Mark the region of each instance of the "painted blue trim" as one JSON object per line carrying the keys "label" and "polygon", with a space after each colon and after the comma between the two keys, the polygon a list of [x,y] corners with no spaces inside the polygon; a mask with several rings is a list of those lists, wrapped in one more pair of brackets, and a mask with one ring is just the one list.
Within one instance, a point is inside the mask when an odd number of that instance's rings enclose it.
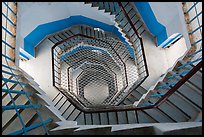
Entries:
{"label": "painted blue trim", "polygon": [[33,108],[39,108],[43,105],[37,104],[33,104],[29,105],[16,105],[2,106],[3,111],[4,110],[9,110],[16,109],[20,109]]}
{"label": "painted blue trim", "polygon": [[9,5],[4,2],[3,2],[6,7],[7,5],[7,7],[13,14],[14,15],[16,16],[16,13],[11,9]]}
{"label": "painted blue trim", "polygon": [[171,79],[177,76],[181,76],[186,74],[191,70],[184,70],[184,71],[177,73],[179,74],[176,73],[171,76],[166,77],[169,79]]}
{"label": "painted blue trim", "polygon": [[176,82],[173,82],[169,84],[165,84],[158,86],[155,87],[157,88],[168,88],[168,87],[176,85]]}
{"label": "painted blue trim", "polygon": [[175,34],[172,35],[160,45],[159,46],[159,47],[166,48],[167,47],[174,42],[182,37],[183,36],[179,33]]}
{"label": "painted blue trim", "polygon": [[[32,125],[28,127],[24,127],[23,129],[19,130],[16,131],[9,134],[7,135],[18,135],[22,134],[31,130],[39,127],[47,124],[53,121],[51,118],[48,118],[47,120],[34,124],[32,124]],[[46,132],[47,134],[47,131]]]}
{"label": "painted blue trim", "polygon": [[193,56],[200,52],[202,52],[202,49],[199,50],[193,53],[188,55],[189,56]]}
{"label": "painted blue trim", "polygon": [[27,53],[24,49],[20,48],[20,55],[24,58],[28,60],[34,58],[34,57]]}
{"label": "painted blue trim", "polygon": [[15,74],[4,70],[2,70],[2,74],[3,73],[17,77],[22,77],[20,76]]}
{"label": "painted blue trim", "polygon": [[191,32],[189,32],[189,34],[193,34],[194,33],[202,27],[202,25],[198,26],[197,28]]}
{"label": "painted blue trim", "polygon": [[28,60],[29,60],[29,58],[21,52],[20,51],[20,56],[25,59]]}
{"label": "painted blue trim", "polygon": [[23,94],[32,95],[32,93],[31,92],[21,91],[17,90],[3,89],[2,87],[2,92],[12,93],[19,94]]}
{"label": "painted blue trim", "polygon": [[3,54],[2,55],[2,56],[11,61],[13,61],[15,60]]}
{"label": "painted blue trim", "polygon": [[202,56],[201,58],[199,58],[195,60],[188,62],[176,68],[179,70],[183,68],[196,62],[202,60]]}
{"label": "painted blue trim", "polygon": [[19,71],[15,69],[10,67],[3,64],[2,63],[2,67],[6,67],[4,68],[10,69],[14,71]]}
{"label": "painted blue trim", "polygon": [[158,22],[148,2],[134,2],[135,5],[141,16],[149,30],[156,38],[157,42],[157,45],[159,45],[163,43],[168,37],[167,36],[167,32],[165,26]]}
{"label": "painted blue trim", "polygon": [[9,17],[7,16],[3,13],[2,14],[6,19],[7,20],[14,26],[16,26],[16,24],[14,24],[14,23],[11,19],[7,18]]}
{"label": "painted blue trim", "polygon": [[202,14],[202,10],[200,13],[196,14],[196,16],[193,16],[195,17],[191,19],[188,23],[189,24],[196,19],[196,18]]}
{"label": "painted blue trim", "polygon": [[[192,44],[190,45],[195,46],[197,43],[202,42],[202,38],[198,40]],[[202,46],[201,45],[201,47],[202,47]]]}
{"label": "painted blue trim", "polygon": [[30,33],[24,38],[24,50],[33,57],[35,57],[34,52],[34,47],[47,35],[63,30],[72,26],[73,25],[78,25],[82,24],[90,26],[95,28],[99,28],[105,31],[113,32],[123,43],[128,46],[129,47],[127,47],[131,55],[134,57],[134,52],[132,48],[125,40],[122,35],[117,28],[113,25],[109,25],[105,23],[79,15],[75,16],[71,16],[71,17],[56,21],[47,23],[40,25],[37,27]]}
{"label": "painted blue trim", "polygon": [[13,47],[5,41],[2,39],[2,42],[9,47],[13,49],[16,49]]}
{"label": "painted blue trim", "polygon": [[142,104],[144,105],[142,106],[153,106],[155,104],[147,102]]}
{"label": "painted blue trim", "polygon": [[5,78],[2,78],[3,81],[8,82],[19,84],[25,86],[29,85],[28,84],[23,82],[20,82],[13,80]]}
{"label": "painted blue trim", "polygon": [[198,3],[199,2],[195,2],[194,5],[189,8],[185,13],[187,13],[191,11]]}
{"label": "painted blue trim", "polygon": [[154,94],[150,95],[150,97],[157,97],[164,96],[164,94]]}
{"label": "painted blue trim", "polygon": [[5,30],[10,36],[15,37],[15,35],[10,32],[11,31],[7,30],[8,29],[3,26],[2,27],[4,31]]}

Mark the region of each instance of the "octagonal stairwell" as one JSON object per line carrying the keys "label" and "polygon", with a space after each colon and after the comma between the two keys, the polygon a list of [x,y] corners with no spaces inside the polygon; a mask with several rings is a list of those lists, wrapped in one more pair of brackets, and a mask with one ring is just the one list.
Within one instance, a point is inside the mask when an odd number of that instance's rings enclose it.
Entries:
{"label": "octagonal stairwell", "polygon": [[[127,43],[123,43],[114,33],[82,24],[75,25],[58,32],[46,36],[35,49],[36,57],[29,60],[25,58],[19,61],[21,69],[14,65],[10,65],[17,59],[13,60],[8,49],[11,45],[7,44],[7,39],[4,39],[3,62],[2,80],[3,84],[2,93],[3,113],[3,134],[103,134],[145,134],[186,134],[201,133],[202,111],[202,56],[197,33],[195,41],[191,41],[192,47],[188,50],[185,39],[182,37],[166,48],[158,48],[153,38],[146,29],[145,25],[140,18],[136,22],[138,16],[130,2],[121,5],[116,2],[93,2],[91,6],[99,6],[99,10],[104,9],[103,12],[114,14],[116,24],[125,39]],[[125,11],[135,22],[133,27],[124,12]],[[196,27],[189,35],[194,35],[201,27]],[[5,26],[4,31],[6,37],[9,32],[13,32]],[[7,12],[12,4],[6,2]],[[194,3],[191,9],[196,8],[198,3]],[[135,29],[139,32],[138,35],[133,33]],[[134,53],[129,51],[130,46],[134,51]],[[145,63],[147,64],[148,72],[146,70]],[[141,86],[139,83],[144,80]],[[185,14],[192,10],[189,9]],[[189,8],[189,5],[183,4]]]}

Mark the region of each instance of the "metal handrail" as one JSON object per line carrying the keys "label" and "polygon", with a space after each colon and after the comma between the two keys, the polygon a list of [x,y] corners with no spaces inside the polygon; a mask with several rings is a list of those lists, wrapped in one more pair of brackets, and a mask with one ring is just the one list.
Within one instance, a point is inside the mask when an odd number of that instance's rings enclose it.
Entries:
{"label": "metal handrail", "polygon": [[[183,77],[182,78],[179,82],[174,85],[173,86],[165,95],[161,96],[161,98],[154,104],[147,106],[143,106],[137,107],[132,105],[116,106],[106,106],[95,108],[88,108],[84,106],[80,106],[75,99],[74,102],[71,98],[70,101],[70,102],[74,104],[76,108],[77,108],[84,112],[89,113],[106,112],[124,111],[131,110],[141,110],[155,108],[157,107],[163,102],[172,94],[181,86],[191,77],[202,67],[202,61],[201,61],[191,70]],[[131,26],[135,32],[135,33],[138,37],[141,45],[141,48],[144,54],[144,50],[142,39],[141,37],[138,33],[126,12],[124,8],[120,2],[118,2],[122,10]],[[145,55],[143,55],[144,60],[145,64],[145,67],[147,71],[147,75],[140,83],[140,84],[148,77],[149,73],[148,74],[147,64],[146,62]],[[63,42],[57,42],[61,44],[62,43],[69,39],[70,39],[75,36],[71,36],[71,37],[67,39],[62,41]],[[135,90],[137,88],[136,86]]]}
{"label": "metal handrail", "polygon": [[[16,15],[12,8],[9,5],[10,1],[9,3],[3,2],[6,7],[6,15],[2,13],[3,17],[6,19],[6,23],[5,28],[2,24],[2,28],[5,32],[5,35],[4,39],[2,38],[5,48],[4,55],[2,52],[2,60],[4,57],[5,61],[5,64],[2,64],[3,67],[9,70],[9,72],[7,72],[7,74],[12,75],[15,80],[9,80],[9,82],[13,82],[16,84],[20,85],[21,89],[22,90],[11,90],[8,85],[7,82],[7,78],[5,78],[2,74],[2,81],[5,81],[4,85],[5,85],[6,88],[3,88],[3,85],[2,88],[2,92],[6,92],[9,96],[11,100],[12,103],[10,105],[2,106],[2,110],[15,110],[15,114],[16,113],[20,123],[22,127],[22,129],[11,133],[9,133],[14,135],[21,134],[27,134],[28,131],[38,127],[42,126],[47,135],[48,133],[46,126],[45,126],[46,124],[51,122],[53,120],[49,119],[45,124],[45,121],[43,121],[42,117],[38,111],[39,110],[35,109],[35,111],[37,115],[40,120],[40,124],[39,125],[31,124],[31,126],[27,128],[23,121],[23,119],[19,111],[19,109],[34,108],[38,108],[42,106],[41,105],[35,104],[33,104],[29,96],[33,94],[30,93],[25,91],[23,86],[26,85],[27,85],[27,83],[21,82],[19,80],[19,75],[18,75],[13,72],[19,72],[19,70],[17,69],[11,68],[15,66],[14,63],[15,61],[16,60],[11,58],[10,55],[7,56],[7,47],[12,48],[10,49],[15,50],[15,46],[11,46],[10,44],[6,42],[6,39],[10,37],[14,37],[15,39],[15,34],[14,34],[7,29],[7,21],[14,27],[16,27],[16,23],[15,25],[7,16],[9,15],[8,12],[9,10],[16,18]],[[20,105],[15,103],[15,99],[13,97],[11,93],[13,93],[25,96],[28,99],[29,105]],[[9,34],[8,37],[6,34]],[[8,62],[10,61],[11,63]]]}
{"label": "metal handrail", "polygon": [[[62,92],[62,94],[64,94],[73,105],[80,110],[87,113],[107,112],[119,111],[130,110],[139,110],[155,108],[157,107],[164,101],[172,94],[183,84],[199,70],[202,66],[200,65],[202,62],[202,61],[196,65],[197,66],[192,69],[194,70],[189,71],[186,75],[186,76],[182,78],[182,81],[174,85],[173,87],[168,93],[161,97],[159,101],[156,101],[158,102],[154,104],[149,106],[145,106],[137,107],[132,105],[116,106],[101,106],[103,107],[98,106],[97,108],[88,108],[82,104],[84,103],[80,101],[81,102],[75,101],[77,100],[72,100],[72,98],[71,96],[67,97],[67,94]],[[55,44],[52,48],[52,57],[53,55],[54,49],[60,42],[60,44],[62,43],[66,40],[62,40],[64,41],[62,42],[61,41]],[[74,36],[71,36],[71,38],[68,38],[68,40],[77,36],[81,35],[83,34],[78,34]],[[61,90],[59,88],[54,85],[54,78],[53,80],[53,86],[57,88],[60,92]],[[51,61],[54,63],[54,60]],[[51,65],[54,66],[54,65],[55,64]],[[53,74],[54,76],[54,71]],[[78,104],[80,103],[80,105]],[[144,79],[143,80],[144,82]]]}

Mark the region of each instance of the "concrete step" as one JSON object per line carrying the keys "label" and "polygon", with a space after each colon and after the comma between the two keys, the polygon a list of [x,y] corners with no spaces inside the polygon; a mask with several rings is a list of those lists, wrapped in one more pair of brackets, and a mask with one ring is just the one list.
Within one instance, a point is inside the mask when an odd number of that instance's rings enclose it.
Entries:
{"label": "concrete step", "polygon": [[[42,127],[44,126],[39,126],[41,127],[38,127],[29,131],[27,135],[45,135],[46,133],[44,128]],[[36,116],[32,119],[32,124],[36,124],[41,122],[40,117],[39,119],[38,115],[34,115]]]}
{"label": "concrete step", "polygon": [[186,83],[182,85],[177,91],[177,92],[183,96],[184,96],[198,107],[202,108],[202,94],[199,94],[199,92],[197,92],[193,89],[190,87],[186,84]]}
{"label": "concrete step", "polygon": [[93,123],[93,121],[91,113],[85,113],[85,125],[92,125]]}
{"label": "concrete step", "polygon": [[[2,99],[2,105],[5,106],[13,104],[12,103],[11,98],[9,94],[9,93],[6,93],[5,97],[3,98]],[[12,97],[15,101],[17,97],[20,96],[20,95],[12,93],[10,93]]]}
{"label": "concrete step", "polygon": [[[4,134],[8,134],[14,132],[18,130],[21,130],[22,129],[22,125],[18,117],[17,117],[4,129],[2,133]],[[20,114],[23,121],[24,125],[29,126],[27,125],[29,121],[33,118],[36,113],[37,112],[33,109],[24,109]]]}
{"label": "concrete step", "polygon": [[128,116],[126,112],[127,111],[120,111],[122,112],[117,112],[118,123],[121,124],[127,124],[128,122]]}
{"label": "concrete step", "polygon": [[69,116],[68,120],[76,120],[76,119],[81,113],[81,111],[77,109],[75,109],[73,113]]}
{"label": "concrete step", "polygon": [[62,96],[58,102],[57,100],[57,104],[56,102],[55,106],[59,111],[59,109],[67,99],[65,96]]}
{"label": "concrete step", "polygon": [[72,104],[69,108],[69,109],[66,110],[62,116],[66,119],[68,119],[68,118],[72,112],[72,110],[73,112],[75,108]]}
{"label": "concrete step", "polygon": [[202,77],[199,76],[199,74],[194,74],[189,80],[188,78],[188,82],[195,86],[199,89],[202,90]]}
{"label": "concrete step", "polygon": [[108,113],[106,112],[102,112],[104,113],[100,113],[99,112],[100,116],[101,125],[109,125],[109,120]]}
{"label": "concrete step", "polygon": [[[174,119],[174,121],[180,122],[184,122],[188,120],[188,117],[182,113],[183,112],[179,110],[181,109],[179,109],[171,103],[167,101],[167,102],[162,103],[158,108],[163,111],[167,115],[173,119]],[[175,113],[172,113],[173,112]]]}
{"label": "concrete step", "polygon": [[128,124],[138,123],[138,120],[136,115],[136,111],[132,110],[134,111],[125,111],[127,112]]}
{"label": "concrete step", "polygon": [[[176,106],[181,109],[181,110],[192,118],[196,116],[199,111],[199,109],[194,107],[189,101],[178,94],[173,94],[167,99],[170,101]],[[183,107],[184,106],[186,107]]]}
{"label": "concrete step", "polygon": [[143,110],[156,120],[160,123],[169,122],[175,122],[173,120],[168,117],[164,112],[163,114],[163,111],[157,108],[153,109],[151,109]]}
{"label": "concrete step", "polygon": [[55,96],[56,97],[52,99],[52,102],[56,105],[60,100],[63,96],[63,94],[61,92],[59,95],[59,93]]}
{"label": "concrete step", "polygon": [[[17,117],[17,114],[15,110],[5,110],[4,112],[3,110],[2,116],[3,120],[2,118],[2,127],[3,127],[12,120]],[[18,105],[24,105],[28,103],[28,100],[26,96],[25,95],[21,95],[15,100],[15,104]],[[22,111],[21,109],[20,112]]]}
{"label": "concrete step", "polygon": [[[186,116],[186,113],[182,111],[183,110],[179,108],[173,103],[171,102],[173,101],[168,101],[168,100],[164,102],[157,108],[161,110],[159,111],[163,111],[160,113],[164,113],[166,116],[168,118],[175,122],[178,120],[179,121],[184,121],[188,119],[190,117]],[[151,102],[156,102],[158,101],[160,97],[151,97]],[[172,113],[172,111],[178,112],[176,113]]]}
{"label": "concrete step", "polygon": [[146,113],[143,112],[145,111],[137,111],[137,112],[139,123],[156,123],[158,122]]}
{"label": "concrete step", "polygon": [[108,112],[109,125],[110,124],[112,124],[113,125],[118,123],[118,118],[117,120],[116,112]]}
{"label": "concrete step", "polygon": [[91,116],[92,114],[93,124],[94,125],[100,125],[101,120],[100,119],[100,113],[92,113]]}
{"label": "concrete step", "polygon": [[84,117],[85,119],[84,115],[85,116],[83,112],[82,111],[78,117],[77,117],[75,121],[77,121],[77,124],[80,125],[85,125],[85,121]]}

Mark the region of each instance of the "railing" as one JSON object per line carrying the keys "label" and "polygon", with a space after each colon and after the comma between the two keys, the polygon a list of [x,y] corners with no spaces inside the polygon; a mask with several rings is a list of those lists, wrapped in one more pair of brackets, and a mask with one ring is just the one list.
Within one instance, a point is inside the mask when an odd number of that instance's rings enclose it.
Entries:
{"label": "railing", "polygon": [[[41,107],[41,105],[37,104],[33,104],[29,96],[32,96],[31,92],[27,92],[23,89],[28,84],[20,81],[21,76],[18,74],[18,70],[14,68],[15,56],[15,42],[16,34],[15,36],[16,24],[16,19],[17,15],[16,13],[17,3],[11,2],[2,2],[2,54],[2,83],[3,81],[2,90],[2,95],[4,92],[4,96],[8,94],[12,103],[10,105],[2,106],[3,113],[5,111],[14,110],[20,123],[22,127],[22,129],[11,133],[9,133],[9,135],[28,134],[29,131],[39,127],[42,126],[46,134],[47,133],[48,134],[46,126],[46,124],[51,122],[52,120],[53,119],[48,119],[44,121],[43,120],[37,109]],[[31,125],[27,127],[24,122],[23,119],[24,119],[20,112],[21,110],[28,109],[26,108],[31,108],[35,109],[37,116],[40,120],[40,122],[35,124],[31,124]],[[29,103],[25,105],[23,103],[23,105],[16,103],[14,98],[14,94],[18,94],[20,96],[26,96],[26,99],[27,97]],[[21,89],[15,90],[15,88],[13,89],[9,86],[8,82],[13,83],[17,86],[19,85]]]}
{"label": "railing", "polygon": [[[121,10],[125,16],[127,18],[128,22],[134,31],[137,37],[132,43],[140,43],[138,44],[133,46],[135,54],[135,58],[137,61],[137,66],[139,74],[138,74],[140,79],[134,83],[134,85],[129,91],[124,94],[123,91],[120,92],[115,96],[113,100],[111,100],[112,104],[118,105],[132,92],[140,85],[142,84],[149,75],[147,67],[146,59],[144,53],[144,49],[142,39],[140,35],[138,34],[137,30],[131,21],[131,20],[125,10],[121,3],[119,1],[118,5],[119,4],[121,8]],[[60,78],[56,78],[54,79],[58,79]],[[59,82],[58,83],[59,85]]]}
{"label": "railing", "polygon": [[[202,2],[183,2],[183,7],[184,13],[186,20],[186,25],[189,32],[189,36],[191,44],[194,48],[194,52],[196,50],[202,50]],[[200,56],[200,54],[197,54],[197,56]]]}
{"label": "railing", "polygon": [[[140,80],[136,83],[133,85],[137,85],[135,87],[130,90],[131,91],[133,91],[137,89],[137,87],[138,87],[146,80],[149,75],[146,59],[145,54],[144,47],[143,43],[142,38],[138,32],[130,18],[123,5],[121,2],[118,2],[119,7],[120,7],[122,12],[125,16],[128,21],[128,22],[133,30],[137,37],[137,39],[133,41],[137,41],[136,42],[130,41],[134,44],[135,42],[136,44],[139,38],[139,44],[133,46],[136,53],[135,52],[135,57],[137,61],[138,70],[140,78]],[[133,92],[128,92],[130,93],[126,93],[126,95],[122,94],[120,94],[120,98],[124,98],[122,100],[118,102],[118,105],[122,103],[122,102],[128,95],[132,93]],[[135,34],[131,35],[134,36],[134,35]],[[130,37],[129,39],[131,39]]]}
{"label": "railing", "polygon": [[[66,41],[74,38],[79,36],[82,37],[91,39],[98,40],[95,38],[91,37],[80,34],[77,34],[63,41],[61,41],[55,44],[52,48],[52,55],[53,61],[52,59],[53,75],[53,86],[57,87],[58,89],[62,88],[60,86],[60,80],[59,82],[60,77],[55,76],[59,74],[60,74],[60,65],[58,68],[57,65],[59,65],[59,61],[58,63],[57,59],[59,60],[60,57],[59,54],[56,53],[56,50],[55,48],[57,47],[59,49],[57,45],[59,45]],[[125,75],[124,75],[125,77],[126,82],[127,80],[127,74],[125,64],[122,60],[123,59],[120,59],[124,66]],[[108,47],[113,47],[109,44],[110,43],[104,42],[110,46]],[[95,60],[97,61],[98,59],[91,58],[89,59]],[[79,59],[75,60],[78,62],[81,60]],[[128,85],[128,82],[125,86],[125,89]],[[99,42],[100,41],[105,42],[102,40],[98,39]],[[59,51],[57,51],[57,52],[61,52]],[[115,54],[117,54],[116,51]],[[68,87],[69,89],[71,88],[69,87]],[[76,98],[78,98],[77,95]],[[119,55],[118,57],[120,58]],[[84,56],[83,59],[85,58]],[[71,67],[70,65],[69,68]],[[66,60],[65,61],[66,63]]]}
{"label": "railing", "polygon": [[[147,102],[142,105],[144,106],[137,106],[137,107],[132,105],[118,106],[105,106],[94,108],[88,108],[85,106],[84,105],[80,106],[78,102],[75,99],[74,101],[69,97],[68,97],[70,102],[72,102],[76,107],[82,111],[89,113],[101,112],[105,112],[109,111],[109,112],[113,111],[132,110],[136,110],[149,109],[157,107],[163,102],[181,86],[191,77],[203,66],[201,66],[202,62],[201,59],[197,59],[199,60],[195,60],[187,62],[184,66],[190,65],[196,62],[200,61],[196,66],[191,70],[184,70],[178,73],[177,71],[177,73],[170,76],[168,74],[168,78],[169,80],[175,77],[180,76],[183,78],[174,83],[168,83],[161,86],[156,87],[159,88],[169,88],[165,94],[159,94],[151,95],[151,97],[160,97],[160,99],[153,103],[150,101]],[[138,37],[141,44],[141,47],[140,51],[144,51],[143,44],[141,36],[137,33],[137,31],[134,27],[133,23],[131,23],[131,20],[125,10],[121,3],[119,1],[119,6],[120,6],[122,11],[125,15],[128,21]],[[76,36],[72,36],[72,37],[57,43],[55,46],[64,42]],[[191,56],[195,55],[201,51],[197,51],[188,56],[188,58]],[[145,57],[144,55],[140,55],[142,56],[145,63],[144,67],[147,68],[146,63]],[[148,76],[144,76],[140,83],[142,83],[147,77]],[[52,49],[52,53],[54,48],[54,46]],[[66,93],[62,93],[65,95],[66,97]],[[54,82],[53,80],[53,84],[54,86]],[[182,67],[182,66],[183,65],[179,66]],[[137,88],[136,86],[135,90]],[[148,75],[148,70],[147,73]]]}
{"label": "railing", "polygon": [[[79,102],[75,100],[72,100],[72,96],[63,93],[74,106],[80,110],[87,113],[107,112],[123,111],[138,110],[150,109],[158,107],[160,105],[169,97],[175,92],[176,92],[179,87],[180,87],[190,78],[198,71],[202,68],[202,62],[200,58],[196,60],[189,61],[184,64],[177,65],[174,69],[177,73],[165,75],[167,76],[163,79],[165,79],[167,84],[159,85],[155,88],[155,92],[150,96],[150,100],[146,102],[145,102],[139,106],[130,105],[118,106],[99,106],[96,108],[88,108],[85,106],[84,106],[82,102]],[[190,69],[183,68],[183,66],[188,66],[193,64],[197,62],[200,62],[194,67]],[[160,94],[157,93],[157,89],[164,89],[164,91],[166,91],[166,93]],[[156,98],[154,97],[159,97],[157,101],[155,102],[150,102],[151,98]],[[176,82],[172,83],[171,80],[175,78],[177,79],[178,77],[182,77]],[[191,55],[187,55],[188,57],[193,56]],[[196,55],[196,52],[192,54]],[[167,82],[170,81],[169,83]],[[168,89],[167,91],[166,88]]]}
{"label": "railing", "polygon": [[[156,87],[160,89],[162,88],[166,89],[167,88],[171,88],[165,94],[161,94],[157,95],[157,94],[150,96],[153,97],[160,97],[160,99],[156,102],[153,103],[149,101],[148,103],[141,104],[144,106],[137,107],[132,105],[118,106],[106,106],[94,108],[87,108],[86,105],[83,105],[83,101],[78,101],[81,99],[76,100],[72,100],[73,94],[71,95],[66,94],[68,93],[62,92],[66,97],[68,97],[69,102],[72,102],[74,106],[82,111],[89,113],[90,112],[94,113],[97,112],[115,111],[128,110],[138,110],[154,108],[158,106],[163,102],[172,94],[183,84],[199,70],[202,66],[202,61],[199,60],[201,60],[199,57],[199,59],[187,62],[173,69],[177,71],[179,70],[179,69],[184,71],[178,71],[180,72],[169,76],[169,74],[167,79],[171,80],[171,79],[176,77],[178,76],[182,76],[182,79],[178,81],[175,83],[171,83],[165,82],[169,84],[161,85],[160,85]],[[188,70],[188,71],[184,69],[185,67],[194,63],[200,61],[192,70]],[[52,55],[54,55],[54,48],[59,44],[63,43],[64,41],[60,42],[59,42],[52,47]],[[190,55],[186,55],[189,57],[194,56],[200,51],[196,51],[196,52]],[[55,83],[53,79],[53,86],[55,86]],[[59,91],[61,91],[60,88],[61,87],[57,87]],[[54,59],[53,61],[53,68],[54,66]],[[73,98],[77,98],[76,96]],[[80,35],[79,33],[77,36]],[[54,72],[53,75],[54,77]]]}

